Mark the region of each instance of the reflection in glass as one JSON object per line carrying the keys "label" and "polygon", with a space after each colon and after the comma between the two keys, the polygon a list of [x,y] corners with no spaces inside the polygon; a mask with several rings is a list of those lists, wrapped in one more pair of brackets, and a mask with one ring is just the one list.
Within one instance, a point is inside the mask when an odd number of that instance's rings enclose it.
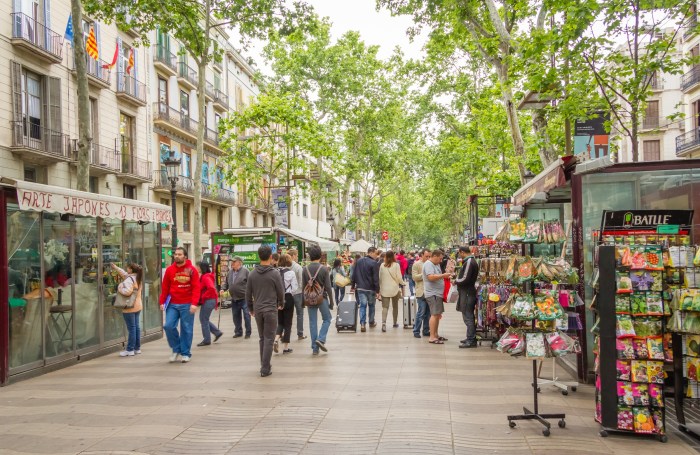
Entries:
{"label": "reflection in glass", "polygon": [[125,268],[122,258],[122,222],[118,220],[111,220],[107,219],[102,221],[103,265],[103,289],[104,341],[106,345],[113,344],[116,342],[124,340],[124,324],[121,310],[118,310],[113,307],[113,300],[116,295],[119,278],[118,274],[112,270],[110,264],[114,263],[121,268]]}
{"label": "reflection in glass", "polygon": [[144,254],[145,258],[144,271],[144,287],[143,302],[144,310],[142,311],[143,321],[143,326],[145,331],[156,329],[160,330],[162,326],[162,313],[160,310],[158,301],[160,293],[160,271],[159,267],[161,249],[159,243],[159,225],[156,223],[150,223],[144,226]]}
{"label": "reflection in glass", "polygon": [[47,293],[44,297],[44,304],[47,311],[45,345],[46,358],[52,357],[73,351],[73,322],[71,257],[70,253],[71,241],[71,222],[62,220],[60,214],[50,213],[43,213],[43,230],[44,242],[43,247],[44,273],[44,285]]}
{"label": "reflection in glass", "polygon": [[9,367],[14,368],[34,362],[42,359],[42,309],[40,293],[41,278],[40,237],[40,213],[19,211],[18,204],[8,202],[7,211],[8,283],[4,284],[8,286],[9,306]]}
{"label": "reflection in glass", "polygon": [[76,325],[75,323],[77,349],[85,348],[99,344],[99,312],[100,308],[98,295],[99,279],[97,229],[97,219],[78,217],[76,221],[75,250],[75,311]]}

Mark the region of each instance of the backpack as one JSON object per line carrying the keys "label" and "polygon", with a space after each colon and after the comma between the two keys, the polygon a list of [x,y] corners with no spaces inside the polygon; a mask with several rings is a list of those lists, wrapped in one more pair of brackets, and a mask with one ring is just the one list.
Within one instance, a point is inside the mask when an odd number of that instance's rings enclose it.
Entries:
{"label": "backpack", "polygon": [[324,288],[317,282],[317,277],[322,267],[320,266],[312,278],[308,265],[305,269],[309,279],[302,292],[303,298],[303,304],[307,306],[318,306],[324,301]]}

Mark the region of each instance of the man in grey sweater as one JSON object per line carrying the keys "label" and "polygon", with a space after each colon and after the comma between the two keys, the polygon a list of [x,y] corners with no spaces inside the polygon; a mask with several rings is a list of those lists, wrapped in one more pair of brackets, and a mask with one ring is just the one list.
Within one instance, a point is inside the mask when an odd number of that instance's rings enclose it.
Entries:
{"label": "man in grey sweater", "polygon": [[[320,263],[322,253],[320,248],[316,245],[308,247],[308,252],[311,263],[303,268],[302,289],[306,287],[307,283],[313,279],[324,288],[324,298],[321,304],[314,306],[307,306],[309,318],[309,329],[311,337],[311,345],[313,355],[318,355],[320,350],[327,352],[325,344],[332,317],[331,311],[334,307],[333,294],[333,290],[331,285],[329,269]],[[322,324],[319,332],[317,320],[319,311],[321,312],[322,318]]]}
{"label": "man in grey sweater", "polygon": [[262,245],[258,250],[260,262],[249,275],[245,295],[246,301],[251,303],[250,312],[251,316],[255,318],[259,336],[261,368],[260,373],[262,377],[271,376],[271,359],[278,320],[278,309],[284,308],[284,285],[280,274],[271,264],[272,249],[267,245]]}
{"label": "man in grey sweater", "polygon": [[249,301],[246,300],[246,290],[249,270],[243,267],[243,261],[241,257],[237,256],[232,259],[231,267],[222,288],[224,291],[228,290],[232,300],[232,314],[234,325],[234,333],[233,338],[238,338],[243,336],[243,321],[245,324],[245,339],[251,337],[251,318],[249,312]]}

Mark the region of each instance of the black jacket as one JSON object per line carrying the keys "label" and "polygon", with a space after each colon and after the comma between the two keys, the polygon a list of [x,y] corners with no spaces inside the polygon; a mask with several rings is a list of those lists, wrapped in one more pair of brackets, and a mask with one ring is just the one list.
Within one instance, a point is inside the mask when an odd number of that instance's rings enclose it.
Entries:
{"label": "black jacket", "polygon": [[476,259],[472,256],[469,256],[464,262],[459,272],[456,282],[458,288],[463,289],[474,289],[476,282],[478,278],[479,270],[479,266]]}
{"label": "black jacket", "polygon": [[379,292],[379,264],[375,260],[368,256],[366,256],[359,259],[356,263],[351,277],[352,285],[355,289],[370,291]]}

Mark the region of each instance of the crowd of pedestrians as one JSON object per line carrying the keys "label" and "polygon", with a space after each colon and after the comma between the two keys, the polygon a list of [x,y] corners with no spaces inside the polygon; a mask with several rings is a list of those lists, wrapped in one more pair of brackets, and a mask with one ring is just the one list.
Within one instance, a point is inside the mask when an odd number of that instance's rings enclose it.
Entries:
{"label": "crowd of pedestrians", "polygon": [[[473,348],[477,346],[475,315],[479,266],[472,247],[461,246],[456,253],[456,258],[440,249],[403,252],[383,251],[371,246],[365,255],[336,257],[331,267],[321,263],[322,251],[318,246],[307,247],[308,264],[304,266],[298,263],[298,253],[295,248],[276,254],[269,245],[262,245],[258,250],[259,263],[250,270],[244,266],[242,257],[234,257],[229,264],[229,272],[222,281],[221,290],[217,292],[216,279],[207,262],[200,262],[193,266],[185,249],[181,247],[174,250],[173,263],[164,271],[160,303],[164,316],[164,332],[171,350],[170,361],[186,363],[191,361],[195,314],[198,310],[203,340],[196,346],[203,347],[218,341],[224,334],[212,320],[212,314],[219,309],[219,301],[227,292],[230,297],[234,331],[233,338],[251,338],[253,318],[258,331],[261,377],[272,375],[271,359],[273,353],[290,354],[294,351],[290,346],[293,322],[296,318],[297,340],[310,339],[311,355],[328,352],[327,337],[335,305],[344,300],[346,291],[354,294],[359,306],[359,324],[361,333],[376,327],[376,301],[382,304],[382,332],[386,332],[390,308],[392,328],[398,328],[399,307],[403,302],[405,312],[415,298],[414,338],[427,338],[430,344],[443,344],[448,340],[439,332],[448,286],[456,286],[459,296],[455,309],[461,313],[466,327],[466,336],[460,343],[459,348]],[[142,270],[137,264],[129,264],[126,271],[112,265],[121,278],[119,289],[123,295],[138,293],[132,307],[123,309],[125,322],[129,336],[125,350],[119,353],[123,358],[140,354],[139,317],[142,306],[140,295]],[[304,309],[308,315],[308,338],[304,333]]]}

